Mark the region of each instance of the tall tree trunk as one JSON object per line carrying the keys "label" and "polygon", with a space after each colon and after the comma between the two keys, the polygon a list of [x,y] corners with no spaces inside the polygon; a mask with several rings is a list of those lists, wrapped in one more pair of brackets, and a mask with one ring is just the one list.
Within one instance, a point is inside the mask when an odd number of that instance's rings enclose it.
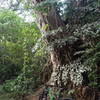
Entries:
{"label": "tall tree trunk", "polygon": [[[56,30],[60,27],[65,27],[65,26],[59,15],[57,13],[54,7],[55,6],[51,6],[50,10],[48,7],[47,9],[49,9],[48,13],[45,15],[46,14],[39,12],[41,11],[35,11],[35,14],[37,14],[37,24],[39,28],[43,35],[44,34],[45,34],[49,32],[50,31]],[[65,48],[61,48],[61,49],[56,47],[55,45],[52,49],[54,50],[50,51],[50,58],[53,65],[53,72],[51,76],[51,78],[49,82],[51,85],[51,82],[53,86],[56,82],[53,81],[55,80],[54,77],[55,75],[57,70],[58,70],[60,66],[64,64],[64,62],[65,61],[61,60],[61,51],[64,56],[66,56],[66,54],[64,55],[64,51],[65,53],[67,52],[63,49]],[[55,41],[55,40],[63,38],[66,34],[67,36],[67,33],[63,31],[61,32],[58,31],[54,36],[54,34],[50,34],[46,35],[45,40],[46,43],[48,44]],[[40,3],[41,2],[46,0],[33,0],[33,2],[35,5]],[[46,29],[44,28],[46,25],[47,27]]]}

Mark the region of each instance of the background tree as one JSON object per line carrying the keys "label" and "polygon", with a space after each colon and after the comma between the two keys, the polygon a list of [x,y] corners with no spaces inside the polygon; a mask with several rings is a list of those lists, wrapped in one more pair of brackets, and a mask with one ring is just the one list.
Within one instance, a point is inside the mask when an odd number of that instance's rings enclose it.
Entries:
{"label": "background tree", "polygon": [[[0,85],[3,85],[3,90],[8,93],[10,93],[16,96],[27,94],[30,92],[32,92],[34,88],[38,87],[42,80],[40,79],[40,75],[43,67],[44,67],[47,60],[46,59],[46,53],[44,49],[44,45],[42,44],[42,40],[40,39],[41,35],[35,23],[29,23],[25,22],[13,12],[8,10],[2,10],[0,13],[0,52]],[[39,44],[38,46],[37,48],[37,44]],[[2,92],[1,89],[0,92]]]}

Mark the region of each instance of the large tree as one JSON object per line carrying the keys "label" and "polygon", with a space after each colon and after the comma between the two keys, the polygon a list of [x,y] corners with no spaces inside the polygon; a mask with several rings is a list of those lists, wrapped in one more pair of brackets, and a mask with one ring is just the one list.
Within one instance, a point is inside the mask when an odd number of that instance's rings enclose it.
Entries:
{"label": "large tree", "polygon": [[[65,38],[66,36],[68,40],[70,40],[70,36],[73,36],[73,31],[75,31],[76,26],[77,28],[80,27],[80,24],[83,25],[82,21],[80,21],[81,19],[81,15],[82,17],[88,12],[84,12],[83,8],[80,7],[84,7],[88,2],[84,0],[79,1],[73,0],[69,3],[72,4],[72,9],[74,8],[78,11],[76,11],[76,15],[72,14],[71,19],[69,24],[70,26],[66,28],[66,26],[60,16],[58,12],[54,3],[54,2],[47,0],[33,0],[33,3],[35,7],[35,9],[34,11],[37,17],[37,19],[36,21],[38,26],[40,30],[43,35],[46,45],[50,47],[51,48],[50,53],[50,61],[52,62],[53,68],[53,72],[50,79],[48,83],[54,85],[61,86],[65,86],[69,84],[71,81],[69,76],[69,79],[65,81],[67,82],[63,81],[63,66],[65,66],[67,64],[73,63],[73,62],[77,57],[74,56],[75,51],[77,51],[80,44],[82,44],[82,41],[79,39],[75,39],[74,42],[67,43],[69,42],[67,41],[63,41]],[[83,95],[87,97],[81,97],[75,99],[78,100],[85,100],[85,98],[87,98],[87,100],[91,100],[93,98],[93,100],[96,100],[91,95],[93,94],[91,89],[90,88],[91,92],[88,96],[84,93],[90,89],[88,88],[84,88],[83,85],[80,89],[81,93],[82,91],[84,92]],[[87,78],[83,78],[83,80],[87,81],[88,80]],[[81,13],[81,10],[83,10],[83,13]],[[77,18],[73,20],[73,17]],[[84,73],[83,76],[87,74],[85,73]],[[70,87],[72,87],[71,85],[70,83]],[[82,96],[81,94],[80,92],[80,96]],[[77,8],[78,6],[78,10]],[[74,11],[73,9],[72,11]],[[89,12],[89,9],[88,10]]]}

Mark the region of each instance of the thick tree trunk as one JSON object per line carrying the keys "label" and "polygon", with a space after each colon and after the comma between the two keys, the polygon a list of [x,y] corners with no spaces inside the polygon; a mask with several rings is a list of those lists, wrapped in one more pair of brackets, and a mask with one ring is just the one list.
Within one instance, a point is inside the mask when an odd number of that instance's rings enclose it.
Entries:
{"label": "thick tree trunk", "polygon": [[[39,28],[43,35],[45,32],[45,34],[49,32],[48,31],[56,30],[60,27],[64,27],[64,23],[63,22],[59,16],[56,12],[55,8],[53,6],[49,9],[49,8],[46,8],[50,10],[48,12],[46,15],[38,11],[35,11],[35,14],[37,14],[37,24]],[[54,79],[55,81],[54,77],[56,73],[56,70],[58,70],[57,68],[62,65],[63,65],[63,63],[60,58],[61,54],[60,56],[61,52],[60,54],[61,50],[59,48],[53,47],[53,49],[54,50],[50,51],[50,56],[51,56],[50,58],[53,65],[53,72],[51,76],[51,78],[49,82],[51,85],[51,82],[53,86],[55,84]],[[56,38],[57,39],[60,39],[64,37],[66,35],[68,35],[64,32],[59,32],[55,34],[56,35],[49,34],[45,37],[45,41],[48,45],[50,42],[54,42]],[[46,0],[33,0],[33,2],[35,5],[40,3],[41,2]],[[47,24],[47,29],[44,29],[43,26],[44,28]]]}

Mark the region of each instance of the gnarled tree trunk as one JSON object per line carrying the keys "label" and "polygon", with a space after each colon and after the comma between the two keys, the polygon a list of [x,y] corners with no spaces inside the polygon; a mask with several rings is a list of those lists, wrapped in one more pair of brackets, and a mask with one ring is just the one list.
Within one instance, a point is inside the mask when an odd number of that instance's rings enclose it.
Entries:
{"label": "gnarled tree trunk", "polygon": [[[40,11],[36,11],[35,9],[35,14],[37,14],[37,24],[39,28],[43,35],[44,34],[45,34],[49,32],[50,31],[56,30],[60,27],[65,27],[65,26],[59,15],[57,13],[54,7],[55,6],[51,6],[51,8],[46,8],[49,9],[47,15],[46,15]],[[51,76],[51,78],[49,82],[51,85],[51,82],[53,86],[54,84],[56,83],[52,81],[56,80],[54,78],[56,71],[56,69],[57,71],[59,67],[65,63],[62,59],[61,61],[61,56],[63,55],[61,55],[62,53],[65,57],[66,53],[65,55],[66,48],[64,51],[64,47],[60,48],[57,48],[55,45],[52,49],[54,50],[50,51],[50,58],[53,65],[53,72]],[[45,42],[48,44],[55,41],[55,40],[63,38],[66,34],[67,36],[67,33],[63,31],[61,32],[58,31],[56,34],[49,34],[45,36]],[[46,1],[44,0],[33,0],[34,5],[36,5],[42,2],[42,1]],[[47,24],[47,29],[44,29],[43,26],[44,28]]]}

